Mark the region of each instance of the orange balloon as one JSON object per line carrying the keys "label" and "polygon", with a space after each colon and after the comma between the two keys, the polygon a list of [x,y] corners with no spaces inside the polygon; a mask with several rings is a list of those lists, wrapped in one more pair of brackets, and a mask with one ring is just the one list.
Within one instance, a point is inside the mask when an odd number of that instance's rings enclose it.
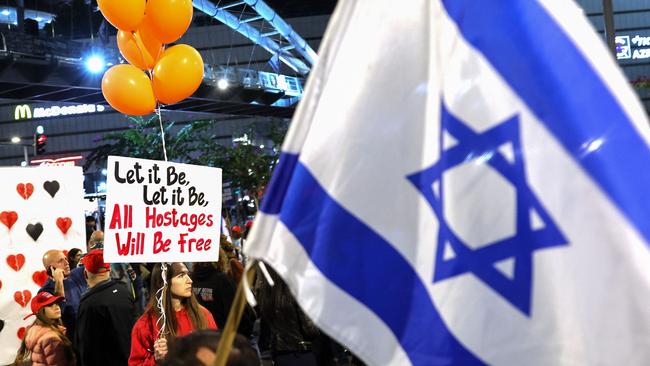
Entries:
{"label": "orange balloon", "polygon": [[97,0],[99,8],[102,13],[109,23],[121,30],[129,32],[136,31],[144,18],[146,0]]}
{"label": "orange balloon", "polygon": [[154,112],[156,106],[156,102],[149,77],[141,70],[134,66],[126,64],[123,64],[114,66],[106,71],[102,79],[102,92],[106,100],[113,108],[122,113],[129,115],[145,115]]}
{"label": "orange balloon", "polygon": [[128,62],[137,67],[144,70],[148,70],[153,69],[158,59],[162,54],[164,48],[162,44],[154,35],[149,24],[146,21],[141,24],[137,32],[127,32],[120,30],[117,35],[117,43],[121,54]]}
{"label": "orange balloon", "polygon": [[147,20],[155,32],[156,37],[165,44],[171,43],[179,39],[186,31],[189,27],[193,16],[193,11],[192,0],[148,0],[145,11]]}
{"label": "orange balloon", "polygon": [[198,51],[189,45],[179,44],[165,50],[155,66],[153,73],[153,89],[156,97],[162,104],[174,104],[190,96],[197,90],[201,83],[204,75],[203,62],[202,58]]}

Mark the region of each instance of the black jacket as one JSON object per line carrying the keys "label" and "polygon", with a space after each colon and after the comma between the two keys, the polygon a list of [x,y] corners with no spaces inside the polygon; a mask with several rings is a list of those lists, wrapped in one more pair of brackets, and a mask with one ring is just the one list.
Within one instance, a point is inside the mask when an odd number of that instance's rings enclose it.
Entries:
{"label": "black jacket", "polygon": [[86,366],[97,366],[101,365],[112,366],[120,366],[127,365],[131,346],[131,333],[135,320],[135,307],[133,297],[124,284],[113,280],[108,280],[91,287],[82,295],[79,307],[77,322],[77,330],[74,343],[79,355],[79,365]]}
{"label": "black jacket", "polygon": [[[210,311],[219,329],[223,331],[228,316],[229,310],[234,299],[236,290],[236,286],[232,279],[224,273],[213,267],[201,266],[203,267],[196,267],[192,273],[193,289],[195,295],[199,303]],[[254,323],[256,317],[252,309],[247,305],[242,318],[237,332],[249,338],[252,335]]]}
{"label": "black jacket", "polygon": [[273,287],[269,285],[264,276],[258,273],[254,287],[255,296],[258,302],[258,310],[264,326],[269,327],[271,338],[271,347],[274,352],[299,352],[302,348],[301,343],[306,342],[316,343],[322,335],[315,325],[304,313],[299,307],[290,292],[287,286],[272,268],[267,267],[275,283]]}

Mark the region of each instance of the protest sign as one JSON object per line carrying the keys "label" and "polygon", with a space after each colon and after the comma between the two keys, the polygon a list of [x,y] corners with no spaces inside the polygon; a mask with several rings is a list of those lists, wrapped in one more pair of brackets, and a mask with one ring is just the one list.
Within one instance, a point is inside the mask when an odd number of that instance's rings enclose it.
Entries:
{"label": "protest sign", "polygon": [[105,259],[109,262],[181,262],[218,261],[221,209],[221,169],[160,161],[110,156],[108,162],[106,228],[104,248]]}
{"label": "protest sign", "polygon": [[35,318],[22,319],[31,312],[29,304],[48,277],[41,261],[45,252],[50,249],[69,250],[73,248],[86,249],[83,190],[83,176],[81,167],[39,167],[37,168],[0,168],[0,191],[2,195],[0,202],[0,319],[5,320],[5,326],[0,335],[0,364],[4,365],[13,362],[26,326],[32,323]]}

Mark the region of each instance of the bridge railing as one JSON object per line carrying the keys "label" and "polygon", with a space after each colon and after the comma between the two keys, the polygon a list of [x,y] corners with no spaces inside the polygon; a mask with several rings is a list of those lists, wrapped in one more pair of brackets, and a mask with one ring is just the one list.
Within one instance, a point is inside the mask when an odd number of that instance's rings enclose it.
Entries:
{"label": "bridge railing", "polygon": [[[64,59],[68,61],[77,61],[80,63],[93,52],[92,45],[87,42],[78,41],[31,35],[15,31],[0,31],[2,44],[0,51],[2,53],[34,58],[51,59]],[[117,49],[106,48],[102,47],[101,51],[105,59],[111,62],[118,62],[118,58],[119,54]]]}

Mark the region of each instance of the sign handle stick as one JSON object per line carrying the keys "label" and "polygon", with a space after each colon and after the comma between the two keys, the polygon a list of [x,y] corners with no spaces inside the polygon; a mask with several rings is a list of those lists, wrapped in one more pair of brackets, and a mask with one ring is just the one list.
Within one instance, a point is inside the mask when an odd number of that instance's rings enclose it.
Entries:
{"label": "sign handle stick", "polygon": [[[237,333],[237,329],[241,320],[245,308],[246,302],[244,284],[244,279],[242,278],[237,288],[234,300],[230,309],[229,312],[226,324],[221,334],[221,337],[218,345],[217,352],[213,366],[225,366],[232,347],[233,342]],[[244,274],[250,284],[254,279],[255,271],[251,270],[257,262],[254,259],[247,268]]]}

